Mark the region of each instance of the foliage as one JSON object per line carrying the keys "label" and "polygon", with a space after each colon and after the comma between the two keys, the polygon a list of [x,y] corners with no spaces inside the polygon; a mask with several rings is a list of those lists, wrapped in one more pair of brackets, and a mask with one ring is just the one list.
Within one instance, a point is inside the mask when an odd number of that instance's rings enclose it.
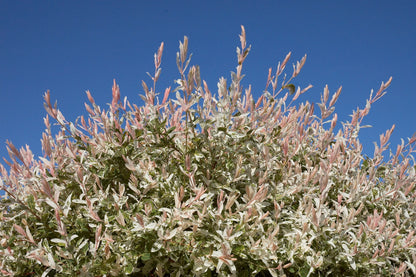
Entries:
{"label": "foliage", "polygon": [[[290,82],[299,74],[307,56],[293,66],[293,74],[288,78],[283,73],[290,57],[289,53],[273,75],[270,68],[265,92],[255,102],[250,87],[242,89],[242,65],[250,49],[246,44],[245,31],[242,27],[241,48],[237,48],[238,65],[229,83],[223,77],[218,81],[218,95],[213,95],[205,82],[201,80],[199,66],[189,66],[187,37],[180,44],[177,61],[180,76],[170,98],[171,88],[166,88],[161,102],[156,93],[156,83],[160,75],[163,42],[155,56],[155,72],[151,89],[144,81],[144,106],[131,105],[127,99],[121,102],[119,88],[114,81],[112,102],[108,110],[101,109],[88,91],[87,118],[81,117],[74,123],[68,122],[56,106],[51,104],[49,91],[45,94],[46,130],[42,135],[43,156],[36,160],[28,147],[18,150],[8,141],[10,158],[8,171],[1,165],[1,189],[5,191],[0,203],[0,252],[1,274],[5,276],[230,276],[316,276],[409,275],[416,274],[416,250],[415,167],[413,158],[415,135],[386,158],[382,155],[389,147],[388,140],[395,126],[381,136],[372,158],[364,157],[358,135],[363,117],[368,114],[372,104],[380,98],[391,81],[382,84],[378,92],[368,100],[365,108],[354,111],[351,121],[345,123],[335,132],[337,117],[333,110],[342,88],[329,99],[328,86],[323,92],[319,116],[314,113],[314,105],[308,102],[294,106],[293,101],[310,88],[297,88]],[[56,121],[59,129],[54,134],[48,116]]]}

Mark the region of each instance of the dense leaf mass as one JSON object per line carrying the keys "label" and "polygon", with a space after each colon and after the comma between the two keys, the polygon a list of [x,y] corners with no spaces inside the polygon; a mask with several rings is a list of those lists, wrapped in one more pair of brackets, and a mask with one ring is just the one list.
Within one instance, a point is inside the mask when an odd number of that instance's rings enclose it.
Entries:
{"label": "dense leaf mass", "polygon": [[[341,92],[341,87],[329,99],[329,88],[325,87],[319,104],[320,116],[315,114],[314,105],[308,102],[295,104],[300,96],[313,86],[301,88],[291,84],[305,63],[306,56],[294,65],[291,77],[283,73],[291,53],[278,65],[275,74],[270,68],[265,90],[259,99],[253,99],[250,88],[242,88],[242,65],[250,50],[246,43],[245,31],[242,27],[241,47],[237,48],[238,65],[229,82],[223,78],[219,79],[217,95],[212,94],[200,75],[199,66],[190,66],[187,37],[179,46],[177,64],[180,76],[173,91],[165,89],[162,100],[156,95],[156,84],[161,72],[162,44],[155,55],[155,71],[151,88],[143,81],[144,104],[139,107],[120,97],[119,88],[115,82],[112,91],[113,100],[107,111],[98,106],[88,91],[87,118],[80,116],[76,122],[68,122],[56,106],[51,104],[49,91],[45,95],[46,129],[42,137],[43,156],[35,160],[28,147],[18,150],[8,141],[9,158],[8,169],[1,165],[1,189],[5,191],[0,203],[0,263],[2,276],[293,276],[317,276],[416,275],[416,249],[415,164],[412,156],[416,136],[398,146],[396,151],[390,151],[388,141],[394,126],[381,136],[372,157],[364,157],[358,135],[362,120],[390,83],[391,78],[367,101],[365,108],[354,111],[351,121],[338,126],[334,106]],[[50,116],[57,124],[57,130],[51,127]]]}

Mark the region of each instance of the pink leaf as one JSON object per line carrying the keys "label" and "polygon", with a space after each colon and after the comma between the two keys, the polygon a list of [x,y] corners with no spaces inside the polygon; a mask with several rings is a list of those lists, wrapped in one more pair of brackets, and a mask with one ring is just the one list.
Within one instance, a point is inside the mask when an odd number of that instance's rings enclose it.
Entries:
{"label": "pink leaf", "polygon": [[27,237],[27,236],[23,228],[20,226],[16,224],[13,225],[13,226],[16,231],[22,235],[22,236]]}
{"label": "pink leaf", "polygon": [[94,104],[95,102],[92,96],[91,95],[90,91],[88,89],[86,92],[88,98],[90,102],[90,103]]}

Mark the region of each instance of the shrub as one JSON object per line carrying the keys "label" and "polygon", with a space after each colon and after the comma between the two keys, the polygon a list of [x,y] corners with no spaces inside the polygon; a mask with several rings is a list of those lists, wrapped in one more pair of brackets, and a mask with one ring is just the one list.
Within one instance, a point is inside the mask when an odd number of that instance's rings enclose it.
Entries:
{"label": "shrub", "polygon": [[[180,43],[177,61],[180,76],[170,98],[171,88],[166,88],[161,102],[156,93],[156,84],[161,72],[162,43],[155,56],[155,70],[152,87],[143,82],[143,106],[138,107],[125,99],[121,101],[119,88],[114,81],[112,100],[108,110],[101,109],[88,91],[87,119],[82,116],[74,123],[68,121],[51,101],[49,92],[45,93],[46,129],[42,137],[43,156],[36,160],[28,147],[18,150],[7,141],[10,158],[8,171],[1,165],[1,188],[5,193],[1,200],[0,250],[1,274],[5,276],[204,276],[311,276],[416,274],[415,195],[414,136],[387,157],[382,156],[389,148],[388,140],[395,126],[381,136],[372,158],[363,156],[358,136],[363,117],[368,114],[372,104],[380,98],[391,81],[382,84],[375,96],[371,95],[364,108],[354,111],[351,121],[345,123],[335,132],[337,117],[333,110],[342,88],[329,99],[329,89],[325,87],[319,104],[320,116],[314,114],[314,105],[306,101],[296,106],[292,103],[312,86],[297,88],[292,84],[305,62],[305,58],[295,64],[290,78],[282,74],[290,57],[290,52],[274,73],[269,69],[266,90],[255,102],[250,88],[242,89],[242,65],[250,49],[246,44],[245,31],[242,27],[241,48],[237,48],[238,65],[229,83],[223,77],[218,81],[218,95],[213,95],[201,77],[198,65],[189,67],[187,37]],[[55,120],[59,129],[53,132],[48,116]]]}

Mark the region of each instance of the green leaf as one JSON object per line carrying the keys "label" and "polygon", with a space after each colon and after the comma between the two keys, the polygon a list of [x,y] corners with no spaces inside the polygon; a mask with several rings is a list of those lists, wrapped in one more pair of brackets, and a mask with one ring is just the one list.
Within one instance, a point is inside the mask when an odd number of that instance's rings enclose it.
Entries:
{"label": "green leaf", "polygon": [[302,268],[300,268],[298,272],[299,274],[299,276],[304,277],[308,276],[309,271],[310,269],[309,265],[305,264]]}
{"label": "green leaf", "polygon": [[30,193],[27,199],[27,202],[28,206],[31,210],[35,210],[35,205],[34,196],[31,194]]}
{"label": "green leaf", "polygon": [[151,259],[150,253],[143,253],[141,256],[142,261],[146,261],[150,260],[150,257]]}
{"label": "green leaf", "polygon": [[296,89],[295,85],[293,84],[288,84],[282,87],[282,89],[288,88],[287,89],[289,90],[289,94],[291,95],[295,93]]}
{"label": "green leaf", "polygon": [[129,274],[133,272],[134,266],[133,268],[133,264],[129,264],[126,266],[125,273]]}
{"label": "green leaf", "polygon": [[141,137],[143,135],[144,131],[141,129],[136,129],[135,132],[136,137]]}

